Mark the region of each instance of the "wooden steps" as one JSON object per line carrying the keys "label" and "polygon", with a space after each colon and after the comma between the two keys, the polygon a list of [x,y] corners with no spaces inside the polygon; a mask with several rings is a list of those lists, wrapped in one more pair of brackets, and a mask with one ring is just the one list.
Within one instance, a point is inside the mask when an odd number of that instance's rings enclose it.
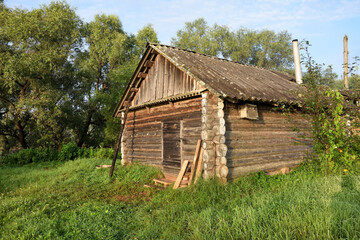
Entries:
{"label": "wooden steps", "polygon": [[163,188],[166,188],[174,183],[174,181],[170,179],[164,178],[162,179],[153,179],[153,180],[155,184],[156,185],[161,184],[165,187]]}
{"label": "wooden steps", "polygon": [[[190,186],[193,180],[195,174],[195,182],[196,182],[202,170],[202,156],[201,139],[199,139],[197,143],[197,145],[193,161],[192,162],[187,160],[184,161],[182,165],[173,187],[175,189]],[[199,165],[198,163],[198,159],[199,159],[201,163]]]}
{"label": "wooden steps", "polygon": [[[197,145],[193,161],[185,160],[182,165],[179,173],[177,176],[171,175],[165,176],[165,178],[159,179],[153,179],[154,183],[156,184],[152,186],[155,187],[160,188],[159,184],[163,185],[164,188],[166,188],[173,184],[174,189],[186,187],[190,185],[193,181],[193,179],[195,183],[201,175],[203,162],[202,161],[202,154],[203,150],[201,147],[201,141],[199,138]],[[152,187],[148,183],[147,187]]]}

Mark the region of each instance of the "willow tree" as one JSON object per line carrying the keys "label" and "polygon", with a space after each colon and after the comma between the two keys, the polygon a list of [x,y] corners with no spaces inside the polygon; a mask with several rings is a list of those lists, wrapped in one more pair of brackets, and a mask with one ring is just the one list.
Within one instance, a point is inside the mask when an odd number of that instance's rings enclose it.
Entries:
{"label": "willow tree", "polygon": [[[0,134],[18,141],[23,148],[29,147],[29,141],[34,144],[44,133],[34,134],[40,124],[47,122],[48,126],[45,134],[62,132],[64,128],[51,121],[64,99],[66,90],[72,85],[72,78],[68,76],[72,65],[69,61],[79,43],[79,31],[81,22],[73,9],[64,2],[52,2],[52,3],[30,11],[16,8],[12,9],[5,7],[1,8],[0,19],[1,32],[0,37],[0,109]],[[31,139],[32,134],[35,138]]]}

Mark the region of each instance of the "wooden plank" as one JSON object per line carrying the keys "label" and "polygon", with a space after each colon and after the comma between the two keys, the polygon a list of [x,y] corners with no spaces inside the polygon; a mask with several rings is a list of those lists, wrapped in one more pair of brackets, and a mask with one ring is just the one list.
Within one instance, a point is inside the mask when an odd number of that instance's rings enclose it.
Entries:
{"label": "wooden plank", "polygon": [[164,59],[164,82],[163,93],[163,97],[167,97],[170,95],[168,95],[169,79],[169,63],[167,59]]}
{"label": "wooden plank", "polygon": [[133,92],[138,92],[139,90],[139,88],[131,88],[130,91]]}
{"label": "wooden plank", "polygon": [[195,185],[201,176],[203,169],[203,148],[201,148],[199,155],[199,159],[197,168],[195,174],[195,178],[194,183]]}
{"label": "wooden plank", "polygon": [[151,69],[155,70],[153,72],[153,78],[150,79],[151,96],[149,100],[153,100],[157,99],[158,91],[159,80],[158,75],[159,75],[158,73],[159,57],[161,55],[158,55],[158,56],[155,60],[155,63],[154,68]]}
{"label": "wooden plank", "polygon": [[181,167],[179,174],[175,182],[173,189],[177,189],[180,185],[182,179],[185,173],[185,171],[189,163],[189,161],[187,160],[185,160]]}
{"label": "wooden plank", "polygon": [[158,68],[159,74],[158,76],[159,80],[158,93],[159,91],[158,98],[163,98],[164,94],[164,57],[160,56],[159,61]]}
{"label": "wooden plank", "polygon": [[142,72],[140,72],[137,77],[140,78],[147,78],[145,77],[149,74]]}
{"label": "wooden plank", "polygon": [[152,68],[151,67],[153,66],[154,62],[154,61],[147,60],[144,65],[146,67]]}
{"label": "wooden plank", "polygon": [[168,81],[169,79],[168,92],[168,96],[173,96],[174,94],[174,78],[175,80],[174,73],[175,67],[174,65],[170,63],[169,66],[169,77]]}
{"label": "wooden plank", "polygon": [[180,120],[180,159],[182,164],[183,162],[183,143],[184,145],[183,140],[183,120]]}
{"label": "wooden plank", "polygon": [[189,185],[190,186],[192,182],[193,177],[195,173],[197,164],[197,160],[199,157],[201,143],[201,139],[199,139],[197,143],[197,144],[193,160],[190,174]]}

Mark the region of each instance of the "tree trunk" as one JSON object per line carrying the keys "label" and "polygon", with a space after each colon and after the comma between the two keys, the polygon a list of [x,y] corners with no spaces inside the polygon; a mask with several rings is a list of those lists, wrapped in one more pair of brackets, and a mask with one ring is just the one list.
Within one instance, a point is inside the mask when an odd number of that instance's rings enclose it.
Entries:
{"label": "tree trunk", "polygon": [[4,155],[8,153],[10,149],[10,147],[7,137],[8,136],[2,135],[1,136],[2,152],[1,156],[2,155]]}
{"label": "tree trunk", "polygon": [[23,149],[29,148],[28,147],[28,145],[25,138],[26,134],[25,133],[24,128],[20,123],[18,117],[17,113],[16,115],[15,113],[15,118],[14,120],[15,124],[18,134],[18,139]]}
{"label": "tree trunk", "polygon": [[77,145],[78,147],[82,147],[86,139],[87,135],[91,122],[91,121],[93,114],[93,110],[90,109],[87,115],[86,121],[85,121],[83,126],[79,134],[79,139]]}

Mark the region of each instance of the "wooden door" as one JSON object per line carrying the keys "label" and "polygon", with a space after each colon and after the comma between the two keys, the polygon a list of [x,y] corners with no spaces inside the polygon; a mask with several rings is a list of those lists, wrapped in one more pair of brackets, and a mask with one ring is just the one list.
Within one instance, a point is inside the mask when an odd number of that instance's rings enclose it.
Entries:
{"label": "wooden door", "polygon": [[164,174],[177,175],[180,169],[181,165],[181,125],[179,120],[177,121],[169,121],[163,123],[163,160]]}

